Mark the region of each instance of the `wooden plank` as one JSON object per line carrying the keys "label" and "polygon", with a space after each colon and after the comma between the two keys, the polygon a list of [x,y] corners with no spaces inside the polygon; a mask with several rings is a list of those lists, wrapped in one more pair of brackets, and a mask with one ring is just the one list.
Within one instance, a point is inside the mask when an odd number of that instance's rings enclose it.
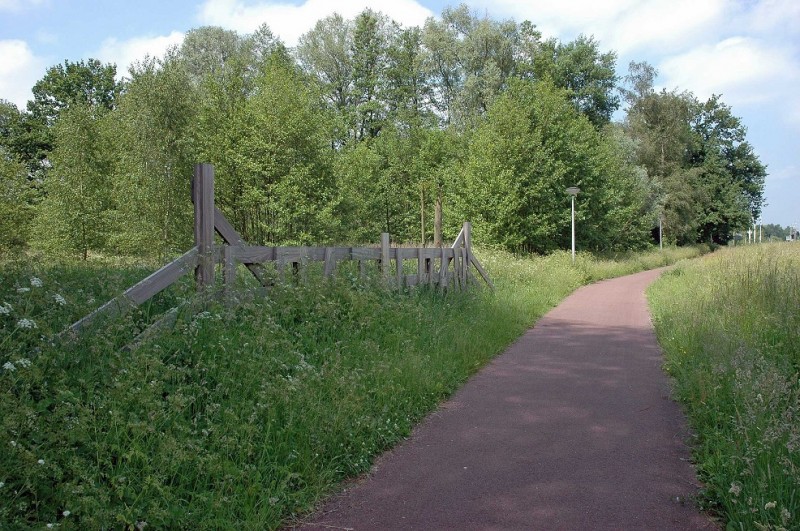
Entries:
{"label": "wooden plank", "polygon": [[425,258],[425,272],[426,276],[429,286],[433,286],[434,281],[433,260],[432,258]]}
{"label": "wooden plank", "polygon": [[417,276],[421,285],[424,281],[425,267],[424,262],[425,258],[424,257],[424,249],[420,248],[416,249],[417,259]]}
{"label": "wooden plank", "polygon": [[441,289],[445,289],[447,286],[447,273],[449,266],[449,259],[447,256],[447,250],[444,246],[441,249],[441,254],[439,276],[439,285]]}
{"label": "wooden plank", "polygon": [[252,265],[265,263],[266,262],[274,262],[277,258],[276,247],[252,246],[231,246],[231,251],[235,259],[243,263],[248,263]]}
{"label": "wooden plank", "polygon": [[352,259],[357,260],[381,260],[383,255],[381,249],[375,248],[352,248],[351,253]]}
{"label": "wooden plank", "polygon": [[225,296],[229,296],[234,288],[236,273],[236,261],[234,260],[231,246],[225,245],[223,248],[223,260],[224,264],[223,267],[224,279],[223,288]]}
{"label": "wooden plank", "polygon": [[461,249],[461,254],[460,261],[461,265],[462,281],[462,288],[466,288],[468,284],[468,269],[469,265],[467,253],[468,252],[466,246]]}
{"label": "wooden plank", "polygon": [[462,228],[451,247],[452,248],[454,249],[462,246],[464,242],[464,228],[462,225]]}
{"label": "wooden plank", "polygon": [[324,277],[328,277],[332,275],[334,271],[336,261],[334,256],[335,252],[335,249],[327,246],[324,250],[325,255],[324,258]]}
{"label": "wooden plank", "polygon": [[381,262],[381,272],[383,277],[388,279],[389,274],[390,260],[389,252],[390,246],[390,240],[389,233],[381,233],[381,253],[380,258]]}
{"label": "wooden plank", "polygon": [[403,287],[403,261],[404,251],[400,248],[396,248],[395,251],[396,259],[395,257],[396,265],[396,281],[398,289]]}
{"label": "wooden plank", "polygon": [[482,277],[493,292],[495,288],[493,283],[489,277],[488,274],[475,256],[471,254],[471,262],[475,267],[478,272]]}
{"label": "wooden plank", "polygon": [[102,316],[113,317],[126,314],[132,309],[146,301],[173,283],[184,274],[195,268],[198,262],[198,251],[195,247],[174,261],[164,266],[127,290],[122,294],[107,302],[89,314],[73,324],[65,332],[78,334],[97,319]]}
{"label": "wooden plank", "polygon": [[[242,239],[240,235],[228,221],[220,210],[214,207],[214,226],[217,233],[229,246],[245,246],[246,244]],[[263,286],[267,281],[264,269],[257,263],[252,263],[246,260],[240,260]]]}
{"label": "wooden plank", "polygon": [[214,285],[214,262],[213,258],[214,246],[214,167],[210,164],[197,164],[194,169],[193,192],[195,219],[194,226],[195,244],[197,248],[199,260],[196,271],[197,289],[201,290]]}
{"label": "wooden plank", "polygon": [[412,275],[414,274],[405,276],[405,280],[406,286],[411,287],[415,286],[419,284],[419,276],[417,275]]}

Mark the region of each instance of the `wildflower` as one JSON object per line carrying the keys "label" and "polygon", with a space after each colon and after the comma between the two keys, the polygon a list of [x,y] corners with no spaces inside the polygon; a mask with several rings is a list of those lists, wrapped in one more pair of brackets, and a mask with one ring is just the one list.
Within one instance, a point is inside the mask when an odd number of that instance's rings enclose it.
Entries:
{"label": "wildflower", "polygon": [[45,463],[46,462],[42,459],[40,459],[36,462],[40,465],[44,465]]}
{"label": "wildflower", "polygon": [[22,318],[24,319],[20,319],[17,323],[18,328],[28,329],[33,329],[37,328],[37,327],[36,323],[32,320],[26,318]]}
{"label": "wildflower", "polygon": [[783,524],[783,525],[787,525],[789,521],[791,518],[791,513],[784,506],[781,511],[781,520]]}
{"label": "wildflower", "polygon": [[26,287],[18,287],[17,290],[18,293],[25,293],[30,291],[30,288]]}
{"label": "wildflower", "polygon": [[13,440],[9,442],[12,447],[16,447],[17,446],[17,442],[15,440]]}
{"label": "wildflower", "polygon": [[4,362],[3,368],[5,371],[12,372],[17,369],[16,368],[15,365],[11,362],[6,362],[5,364]]}
{"label": "wildflower", "polygon": [[59,294],[55,294],[53,297],[55,302],[59,305],[64,307],[67,303],[67,302],[63,296]]}
{"label": "wildflower", "polygon": [[772,501],[765,504],[764,509],[767,510],[772,509],[776,507],[776,502]]}
{"label": "wildflower", "polygon": [[30,281],[31,286],[36,287],[34,288],[39,288],[43,286],[43,284],[42,280],[37,277],[32,277],[31,276]]}
{"label": "wildflower", "polygon": [[9,303],[3,303],[0,307],[0,315],[9,315],[11,312],[13,308],[12,307]]}
{"label": "wildflower", "polygon": [[734,496],[738,496],[741,492],[741,485],[738,483],[733,482],[735,483],[731,483],[731,486],[729,490],[729,493],[733,494]]}
{"label": "wildflower", "polygon": [[26,368],[30,367],[32,363],[31,360],[30,360],[26,358],[22,358],[16,362],[16,365]]}
{"label": "wildflower", "polygon": [[5,484],[4,482],[0,482],[0,488],[2,488],[6,485]]}
{"label": "wildflower", "polygon": [[62,512],[62,514],[65,518],[66,517],[70,516],[71,512],[68,510],[66,510]]}

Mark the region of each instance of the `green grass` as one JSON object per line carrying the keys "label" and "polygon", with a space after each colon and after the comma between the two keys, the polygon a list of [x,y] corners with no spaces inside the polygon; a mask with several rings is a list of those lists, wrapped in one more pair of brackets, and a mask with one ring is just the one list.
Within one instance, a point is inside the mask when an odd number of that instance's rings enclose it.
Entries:
{"label": "green grass", "polygon": [[800,529],[800,246],[780,243],[726,249],[703,259],[685,263],[663,276],[648,291],[659,340],[665,350],[667,370],[674,376],[677,395],[683,402],[697,439],[694,446],[694,458],[705,489],[702,502],[726,521],[729,529]]}
{"label": "green grass", "polygon": [[[311,274],[303,285],[279,285],[265,298],[240,290],[238,304],[210,303],[200,314],[181,313],[175,326],[131,353],[119,350],[155,312],[188,297],[186,285],[169,289],[146,313],[110,323],[79,342],[52,347],[43,332],[56,331],[148,272],[115,265],[66,264],[48,268],[16,263],[2,265],[3,285],[0,301],[11,309],[0,317],[1,364],[10,364],[0,371],[0,528],[26,529],[52,524],[64,529],[141,527],[145,521],[151,528],[273,528],[309,510],[344,479],[367,471],[374,457],[409,434],[412,427],[543,314],[579,285],[601,278],[700,253],[698,249],[633,256],[623,266],[581,255],[573,268],[568,252],[542,257],[517,257],[501,252],[478,252],[498,288],[494,294],[484,289],[443,295],[423,289],[399,293],[383,288],[376,279],[359,280],[352,268],[342,267],[334,281],[326,282]],[[20,329],[20,319],[36,320],[37,329]],[[53,304],[56,293],[65,297],[66,305]],[[42,287],[29,286],[34,275],[42,281]],[[90,289],[95,303],[86,302]]]}

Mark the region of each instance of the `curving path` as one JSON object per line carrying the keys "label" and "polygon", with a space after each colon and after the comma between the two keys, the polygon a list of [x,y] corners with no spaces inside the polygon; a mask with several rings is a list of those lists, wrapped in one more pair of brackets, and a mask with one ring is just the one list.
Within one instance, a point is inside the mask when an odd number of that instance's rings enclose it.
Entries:
{"label": "curving path", "polygon": [[715,525],[692,506],[691,498],[698,488],[684,440],[688,434],[679,406],[669,399],[669,383],[661,368],[661,353],[654,336],[643,291],[661,272],[656,270],[598,283],[578,289],[493,361],[416,429],[409,439],[379,459],[370,475],[326,503],[309,521],[295,526],[301,530],[476,529],[668,530],[715,529]]}

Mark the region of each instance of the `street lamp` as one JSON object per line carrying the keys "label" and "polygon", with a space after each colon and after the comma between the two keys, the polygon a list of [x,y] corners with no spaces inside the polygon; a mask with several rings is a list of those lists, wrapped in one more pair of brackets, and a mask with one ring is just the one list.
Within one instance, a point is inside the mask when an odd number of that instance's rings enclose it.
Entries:
{"label": "street lamp", "polygon": [[575,260],[575,197],[581,190],[577,187],[570,187],[565,190],[571,197],[571,223],[572,237],[571,239],[572,259],[573,264]]}

